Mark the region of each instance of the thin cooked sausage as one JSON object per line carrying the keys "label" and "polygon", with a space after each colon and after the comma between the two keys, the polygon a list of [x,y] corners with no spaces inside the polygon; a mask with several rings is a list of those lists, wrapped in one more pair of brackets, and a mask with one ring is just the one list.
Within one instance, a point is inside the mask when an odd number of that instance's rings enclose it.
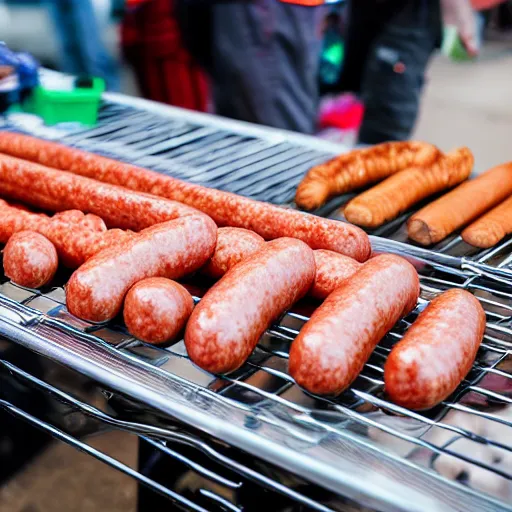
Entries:
{"label": "thin cooked sausage", "polygon": [[452,191],[415,213],[408,221],[408,237],[423,245],[429,245],[439,242],[455,231],[481,215],[491,208],[499,203],[512,194],[512,163],[507,163],[487,171],[476,178],[460,185]]}
{"label": "thin cooked sausage", "polygon": [[[342,154],[327,162],[313,167],[309,171],[297,188],[295,202],[300,208],[311,210],[320,207],[331,196],[343,194],[381,180],[395,173],[412,166],[425,166],[430,165],[442,154],[436,147],[426,143],[410,141],[400,141],[380,144],[364,149],[358,149]],[[0,140],[0,149],[2,144]]]}
{"label": "thin cooked sausage", "polygon": [[205,370],[215,373],[227,373],[235,370],[243,364],[252,352],[261,336],[274,320],[306,294],[314,279],[315,267],[313,252],[305,243],[295,239],[282,238],[267,243],[264,247],[234,267],[213,287],[209,290],[197,306],[191,316],[185,332],[185,344],[189,355],[193,362]]}
{"label": "thin cooked sausage", "polygon": [[431,302],[405,334],[401,341],[394,346],[386,362],[384,372],[385,390],[392,401],[404,407],[417,410],[431,408],[449,396],[458,386],[471,368],[484,334],[486,319],[484,310],[477,299],[468,291],[457,289],[451,289],[434,298]]}
{"label": "thin cooked sausage", "polygon": [[[185,182],[145,169],[51,142],[24,135],[5,132],[0,132],[0,151],[46,165],[105,182],[164,197],[191,206],[207,214],[220,226],[240,227],[254,231],[267,240],[283,237],[293,237],[304,241],[313,249],[327,249],[347,255],[359,261],[365,261],[370,255],[371,249],[368,237],[361,229],[346,223],[317,217],[300,212],[249,199],[235,194],[216,190]],[[137,230],[146,226],[120,225],[117,215],[112,220],[117,220],[114,226]],[[135,212],[135,216],[142,215],[141,220],[147,219],[147,206]],[[88,211],[97,214],[109,223],[104,207],[101,212],[90,210],[90,203]],[[76,208],[86,211],[86,209],[70,205],[65,208]],[[169,219],[159,218],[152,223],[159,222]],[[119,207],[119,202],[115,201],[114,209]],[[51,206],[58,209],[58,203]]]}
{"label": "thin cooked sausage", "polygon": [[429,167],[412,167],[395,174],[369,190],[359,195],[348,203],[344,210],[345,217],[348,221],[361,226],[375,228],[387,222],[392,220],[415,204],[425,198],[459,184],[470,176],[474,161],[474,157],[468,148],[463,147],[442,156]]}
{"label": "thin cooked sausage", "polygon": [[289,359],[289,373],[300,386],[313,393],[325,395],[337,395],[344,391],[359,374],[377,344],[399,319],[408,313],[415,307],[419,294],[419,278],[413,266],[404,259],[393,255],[381,255],[369,260],[343,285],[332,292],[306,323],[292,344]]}
{"label": "thin cooked sausage", "polygon": [[464,230],[461,235],[464,241],[476,247],[483,248],[488,248],[495,245],[506,236],[512,232],[512,196],[478,219]]}

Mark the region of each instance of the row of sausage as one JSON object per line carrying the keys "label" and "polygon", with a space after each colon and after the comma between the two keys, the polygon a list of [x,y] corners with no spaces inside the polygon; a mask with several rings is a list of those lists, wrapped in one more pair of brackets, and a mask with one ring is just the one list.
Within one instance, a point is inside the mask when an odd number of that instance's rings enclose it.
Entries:
{"label": "row of sausage", "polygon": [[298,187],[296,194],[296,204],[307,211],[321,206],[329,197],[353,191],[382,180],[385,180],[350,200],[344,209],[345,218],[351,223],[368,228],[375,228],[394,219],[421,201],[433,195],[455,188],[412,215],[408,220],[407,229],[409,238],[425,246],[437,243],[461,228],[467,226],[462,232],[463,241],[480,248],[492,247],[512,231],[512,163],[503,164],[487,171],[473,180],[466,181],[473,169],[474,159],[470,149],[463,147],[445,154],[433,145],[420,142],[389,142],[366,149],[356,150],[339,156],[310,170]]}
{"label": "row of sausage", "polygon": [[[362,265],[354,261],[349,266],[346,258],[327,251],[316,251],[320,258],[304,242],[289,238],[251,244],[237,243],[246,235],[246,243],[252,234],[235,229],[219,230],[221,242],[204,268],[205,272],[223,276],[206,294],[195,309],[192,297],[186,289],[170,279],[165,267],[175,256],[160,254],[161,266],[157,268],[145,261],[163,240],[159,236],[170,221],[147,229],[125,241],[99,252],[76,270],[66,288],[68,310],[81,318],[103,320],[113,318],[123,306],[124,320],[130,332],[142,340],[157,343],[172,341],[185,329],[185,343],[189,356],[201,368],[214,373],[230,373],[245,363],[263,334],[278,317],[318,284],[319,264],[327,261],[329,289],[323,288],[320,295],[327,297],[304,326],[290,347],[289,372],[304,389],[316,394],[337,395],[347,389],[361,371],[376,345],[397,322],[415,308],[419,294],[419,280],[415,269],[404,259],[391,255],[376,256]],[[472,366],[485,329],[485,314],[479,302],[468,292],[454,288],[434,299],[388,356],[384,372],[385,388],[389,397],[399,405],[415,409],[432,407],[453,392]],[[16,280],[17,275],[40,273],[48,260],[53,273],[57,263],[57,250],[49,240],[38,232],[20,231],[11,236],[4,251],[4,271]],[[133,257],[143,257],[142,264],[133,264]],[[141,252],[140,242],[150,251]]]}
{"label": "row of sausage", "polygon": [[[8,241],[4,256],[4,266],[10,262],[26,273],[33,259],[20,257],[20,250],[34,251],[33,247],[14,236],[34,238],[35,233],[52,245],[60,260],[77,268],[66,287],[68,309],[77,316],[92,321],[106,321],[117,315],[124,306],[124,315],[131,330],[143,337],[144,326],[157,324],[147,321],[152,310],[156,316],[166,303],[173,305],[163,316],[174,315],[178,323],[186,323],[185,342],[191,359],[204,369],[220,373],[230,372],[242,365],[272,322],[309,291],[316,288],[329,295],[304,326],[290,349],[290,374],[309,392],[338,395],[355,379],[378,342],[400,318],[415,308],[419,292],[418,274],[410,264],[397,256],[378,256],[361,265],[371,254],[366,233],[350,225],[318,218],[190,184],[135,167],[51,143],[12,134],[0,134],[0,140],[15,154],[72,171],[63,172],[14,157],[0,156],[0,194],[52,211],[75,209],[49,217],[4,202],[5,223],[0,222],[1,241]],[[475,297],[456,289],[435,299],[389,356],[385,371],[386,391],[399,404],[414,408],[428,407],[447,396],[467,373],[474,359],[485,328],[485,314]],[[199,270],[220,274],[235,263],[191,313],[190,298],[172,281]],[[275,240],[260,244],[248,257],[236,242],[222,242],[221,232],[206,212],[218,223],[251,228],[264,238]],[[72,172],[98,176],[102,180],[185,201],[188,205],[98,182]],[[343,282],[333,283],[334,268],[340,268],[343,257],[329,252],[330,249],[354,258]],[[149,298],[158,296],[148,309]],[[147,278],[166,278],[156,282]]]}

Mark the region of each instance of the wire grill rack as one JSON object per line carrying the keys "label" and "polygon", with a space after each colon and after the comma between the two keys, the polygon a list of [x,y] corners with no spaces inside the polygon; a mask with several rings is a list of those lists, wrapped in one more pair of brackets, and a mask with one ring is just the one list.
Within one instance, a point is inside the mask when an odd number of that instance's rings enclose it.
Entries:
{"label": "wire grill rack", "polygon": [[[382,242],[383,251],[390,247],[412,259],[421,274],[422,293],[418,307],[381,342],[351,388],[337,399],[314,397],[299,390],[287,373],[288,347],[316,304],[303,302],[266,332],[248,363],[231,376],[219,377],[198,369],[189,361],[182,341],[163,349],[133,339],[120,324],[95,325],[74,318],[66,311],[63,286],[37,291],[22,288],[2,279],[0,286],[0,334],[33,351],[85,374],[108,388],[128,396],[235,447],[254,454],[339,495],[380,510],[512,510],[512,408],[512,290],[508,272],[511,239],[483,253],[470,250],[457,235],[435,248],[438,254],[408,246],[388,244],[388,240],[404,241],[403,217],[373,234],[389,239]],[[74,128],[53,130],[31,125],[23,118],[6,120],[7,126],[143,165],[174,176],[279,203],[291,201],[296,184],[308,167],[333,155],[335,146],[279,132],[248,127],[168,108],[157,116],[151,103],[112,96],[102,109],[99,127],[85,131]],[[486,310],[488,323],[485,338],[472,371],[453,395],[431,411],[414,413],[388,402],[383,392],[382,367],[391,348],[430,299],[451,286],[467,289],[477,296]],[[142,435],[161,450],[168,450],[162,439],[173,441],[174,432],[151,424],[117,420],[24,372],[7,361],[0,362],[3,369],[35,384],[102,422]],[[313,510],[330,510],[327,506],[278,483],[250,475],[264,485]],[[105,454],[95,453],[48,425],[54,435],[117,467],[178,502],[181,498],[108,459]],[[320,213],[336,218],[346,197],[330,203]],[[39,421],[4,400],[0,406],[34,423]],[[480,264],[503,270],[503,275],[485,275]],[[204,283],[192,281],[188,285],[199,299]],[[180,502],[195,511],[196,505]]]}

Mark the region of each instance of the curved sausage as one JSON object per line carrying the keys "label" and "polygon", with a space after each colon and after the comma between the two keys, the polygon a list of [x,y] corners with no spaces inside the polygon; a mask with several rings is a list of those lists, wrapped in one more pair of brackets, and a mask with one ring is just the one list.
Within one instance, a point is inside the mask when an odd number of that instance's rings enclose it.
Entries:
{"label": "curved sausage", "polygon": [[[232,193],[220,191],[189,183],[145,169],[66,146],[24,135],[0,131],[0,151],[12,155],[94,179],[167,198],[197,209],[207,214],[220,226],[240,227],[254,231],[267,240],[283,237],[292,237],[302,240],[313,249],[327,249],[347,255],[359,261],[365,261],[370,256],[371,250],[369,239],[365,232],[355,226],[342,222],[326,219],[296,211],[249,199]],[[112,212],[106,208],[92,210],[86,195],[80,199],[88,207],[79,207],[76,199],[66,204],[65,209],[74,208],[95,213],[104,219],[110,226],[139,230],[133,224],[121,223],[117,212]],[[46,209],[62,209],[58,202],[48,205],[49,200],[45,197]],[[146,208],[141,207],[137,214],[142,216],[140,221],[147,220]],[[114,201],[114,208],[119,208],[119,201]],[[159,218],[152,223],[159,222],[169,219]],[[5,184],[0,190],[5,189]],[[16,186],[12,192],[16,192]]]}
{"label": "curved sausage", "polygon": [[404,259],[393,255],[382,255],[371,259],[344,284],[331,293],[303,327],[291,347],[289,361],[289,372],[298,384],[312,393],[327,395],[337,395],[344,391],[357,377],[377,344],[399,319],[408,313],[415,307],[419,294],[419,278],[413,266]]}
{"label": "curved sausage", "polygon": [[111,229],[101,233],[90,231],[71,229],[62,226],[58,227],[52,224],[47,231],[47,236],[52,239],[56,245],[62,264],[68,268],[73,269],[77,269],[93,256],[108,248],[117,246],[127,240],[137,235],[129,230]]}
{"label": "curved sausage", "polygon": [[192,296],[184,287],[173,281],[163,278],[156,277],[142,280],[135,284],[128,292],[125,299],[123,313],[125,323],[129,332],[137,338],[148,343],[157,344],[167,343],[174,340],[184,328],[187,321],[194,307],[194,302]]}
{"label": "curved sausage", "polygon": [[314,283],[309,293],[314,298],[321,300],[325,298],[348,279],[361,267],[361,263],[349,257],[327,250],[315,250],[314,253],[316,268],[316,273]]}
{"label": "curved sausage", "polygon": [[53,244],[41,234],[30,231],[21,231],[14,234],[9,240],[4,249],[3,258],[4,274],[15,283],[24,287],[37,289],[47,284],[53,279],[58,267],[58,257],[57,252]]}
{"label": "curved sausage", "polygon": [[205,370],[215,373],[225,373],[233,371],[240,367],[251,354],[258,341],[270,324],[294,303],[306,294],[314,279],[315,267],[313,252],[308,246],[299,240],[283,238],[269,242],[261,249],[234,267],[213,287],[207,292],[192,314],[185,332],[185,344],[189,355],[193,362]]}
{"label": "curved sausage", "polygon": [[228,270],[241,261],[261,248],[265,242],[263,238],[254,232],[240,228],[223,227],[218,229],[217,234],[217,242],[215,251],[211,259],[201,271],[206,275],[215,279],[222,277]]}
{"label": "curved sausage", "polygon": [[73,273],[66,287],[66,302],[69,311],[79,318],[93,322],[102,322],[114,318],[121,309],[124,298],[129,289],[137,282],[148,277],[166,277],[172,279],[178,278],[195,271],[202,267],[212,254],[215,248],[217,227],[214,222],[205,215],[185,217],[153,226],[132,237],[118,245],[104,250],[94,256]]}
{"label": "curved sausage", "polygon": [[417,410],[431,408],[449,396],[458,386],[471,368],[484,334],[486,319],[485,313],[480,303],[470,292],[459,289],[451,289],[434,298],[409,329],[401,340],[393,348],[387,359],[384,370],[385,391],[392,401],[404,407]]}
{"label": "curved sausage", "polygon": [[108,226],[137,231],[158,223],[189,215],[199,216],[204,214],[195,209],[180,203],[129,190],[124,188],[99,182],[95,180],[46,167],[35,163],[0,154],[0,194],[49,211],[58,211],[75,209],[94,214],[102,218]]}
{"label": "curved sausage", "polygon": [[[388,142],[362,149],[358,149],[339,155],[327,162],[311,168],[299,185],[296,192],[295,201],[300,208],[311,210],[319,207],[327,201],[330,196],[339,195],[365,186],[374,183],[412,166],[423,167],[430,165],[441,155],[439,149],[427,143],[411,141],[398,141],[396,142]],[[0,148],[2,144],[0,139]]]}

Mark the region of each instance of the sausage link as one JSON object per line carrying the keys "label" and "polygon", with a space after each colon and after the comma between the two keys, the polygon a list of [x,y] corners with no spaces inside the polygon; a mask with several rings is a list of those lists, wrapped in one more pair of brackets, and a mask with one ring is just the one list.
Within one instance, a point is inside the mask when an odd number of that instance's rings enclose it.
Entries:
{"label": "sausage link", "polygon": [[[342,194],[376,182],[412,166],[423,167],[430,165],[442,154],[436,147],[426,143],[411,141],[399,141],[379,144],[368,148],[358,149],[339,155],[325,163],[312,167],[298,186],[295,199],[296,204],[301,208],[311,210],[319,207],[327,201],[329,197]],[[2,145],[0,139],[0,151]]]}
{"label": "sausage link", "polygon": [[192,314],[185,332],[185,344],[189,355],[193,362],[205,370],[215,373],[227,373],[235,370],[243,364],[252,352],[261,336],[274,320],[306,294],[314,279],[315,267],[313,252],[307,245],[297,239],[283,238],[269,242],[257,252],[232,268],[218,283],[207,292]]}
{"label": "sausage link", "polygon": [[217,230],[214,222],[205,215],[184,217],[150,227],[116,246],[104,250],[94,256],[72,274],[66,288],[66,299],[68,310],[77,317],[94,322],[102,322],[114,318],[121,309],[124,298],[129,289],[137,282],[148,277],[164,277],[175,279],[198,270],[211,256],[215,247]]}
{"label": "sausage link", "polygon": [[4,274],[16,284],[29,288],[37,289],[49,283],[53,278],[58,267],[58,257],[57,252],[54,246],[49,240],[39,233],[30,231],[21,231],[14,234],[9,240],[4,249],[3,258]]}
{"label": "sausage link", "polygon": [[407,226],[409,238],[423,245],[429,245],[439,242],[458,229],[470,222],[498,204],[512,194],[512,162],[498,166],[483,173],[473,180],[467,181],[448,193],[420,210],[410,217]]}
{"label": "sausage link", "polygon": [[56,213],[52,217],[52,221],[59,221],[73,225],[77,225],[82,228],[95,232],[105,232],[107,228],[104,221],[96,215],[90,214],[85,214],[79,210],[68,210]]}
{"label": "sausage link", "polygon": [[148,343],[157,344],[169,343],[174,340],[182,331],[195,306],[192,296],[184,287],[173,281],[163,278],[156,277],[142,280],[135,284],[128,292],[125,299],[123,313],[125,323],[129,332],[139,339]]}
{"label": "sausage link", "polygon": [[[224,192],[188,183],[145,169],[51,142],[24,135],[5,132],[0,132],[0,151],[12,155],[108,183],[164,197],[193,207],[211,216],[218,225],[244,228],[254,231],[267,240],[283,237],[293,237],[305,241],[312,249],[327,249],[347,255],[359,261],[364,261],[369,258],[371,251],[369,238],[361,229],[346,223],[317,217],[300,212],[245,198],[232,193]],[[68,204],[66,209],[75,208],[96,213],[108,223],[113,224],[112,220],[117,220],[114,226],[138,230],[133,224],[120,224],[117,216],[110,220],[103,208],[101,212],[87,208],[82,208]],[[145,208],[140,208],[139,213],[147,219]],[[59,203],[52,203],[52,209],[59,208]],[[169,219],[158,218],[157,222]],[[119,201],[114,202],[119,207]]]}
{"label": "sausage link", "polygon": [[244,229],[238,228],[224,227],[217,230],[217,242],[215,251],[211,259],[202,270],[204,274],[215,279],[222,277],[228,270],[241,261],[261,248],[265,243],[264,239],[254,232]]}
{"label": "sausage link", "polygon": [[63,212],[52,217],[41,214],[36,214],[9,204],[0,199],[0,243],[6,243],[14,233],[24,230],[34,231],[44,236],[53,243],[56,249],[61,263],[68,268],[77,268],[93,255],[106,248],[117,244],[133,235],[131,232],[114,229],[104,232],[104,224],[102,220],[94,215],[86,215],[75,210]]}
{"label": "sausage link", "polygon": [[189,215],[205,215],[194,209],[180,203],[136,192],[112,185],[101,183],[95,180],[60,171],[31,162],[26,161],[0,154],[0,194],[36,207],[51,211],[57,211],[76,209],[97,215],[103,219],[109,227],[140,230],[158,223]]}
{"label": "sausage link", "polygon": [[316,273],[314,283],[309,293],[314,298],[321,300],[325,298],[348,279],[361,267],[361,263],[349,257],[327,250],[315,250],[314,253],[316,268]]}
{"label": "sausage link", "polygon": [[344,210],[344,215],[348,221],[360,226],[375,228],[392,220],[418,202],[432,195],[453,187],[467,179],[471,172],[474,164],[474,156],[468,148],[462,147],[439,157],[437,161],[427,167],[412,167],[393,175],[381,183],[357,196],[348,203]]}
{"label": "sausage link", "polygon": [[488,248],[494,246],[506,236],[512,232],[512,195],[510,197],[478,219],[462,231],[461,235],[463,240],[467,243],[480,248]]}
{"label": "sausage link", "polygon": [[419,279],[414,267],[404,259],[393,255],[382,255],[371,259],[366,263],[343,285],[332,292],[306,323],[291,346],[289,361],[289,373],[300,386],[313,393],[325,395],[337,395],[344,391],[357,377],[377,344],[399,319],[408,313],[415,307],[419,294]]}
{"label": "sausage link", "polygon": [[417,410],[431,408],[449,396],[458,386],[471,368],[484,334],[486,319],[485,313],[479,301],[468,291],[457,289],[451,289],[435,297],[405,334],[401,341],[394,346],[386,361],[384,372],[385,390],[392,401],[404,407]]}

